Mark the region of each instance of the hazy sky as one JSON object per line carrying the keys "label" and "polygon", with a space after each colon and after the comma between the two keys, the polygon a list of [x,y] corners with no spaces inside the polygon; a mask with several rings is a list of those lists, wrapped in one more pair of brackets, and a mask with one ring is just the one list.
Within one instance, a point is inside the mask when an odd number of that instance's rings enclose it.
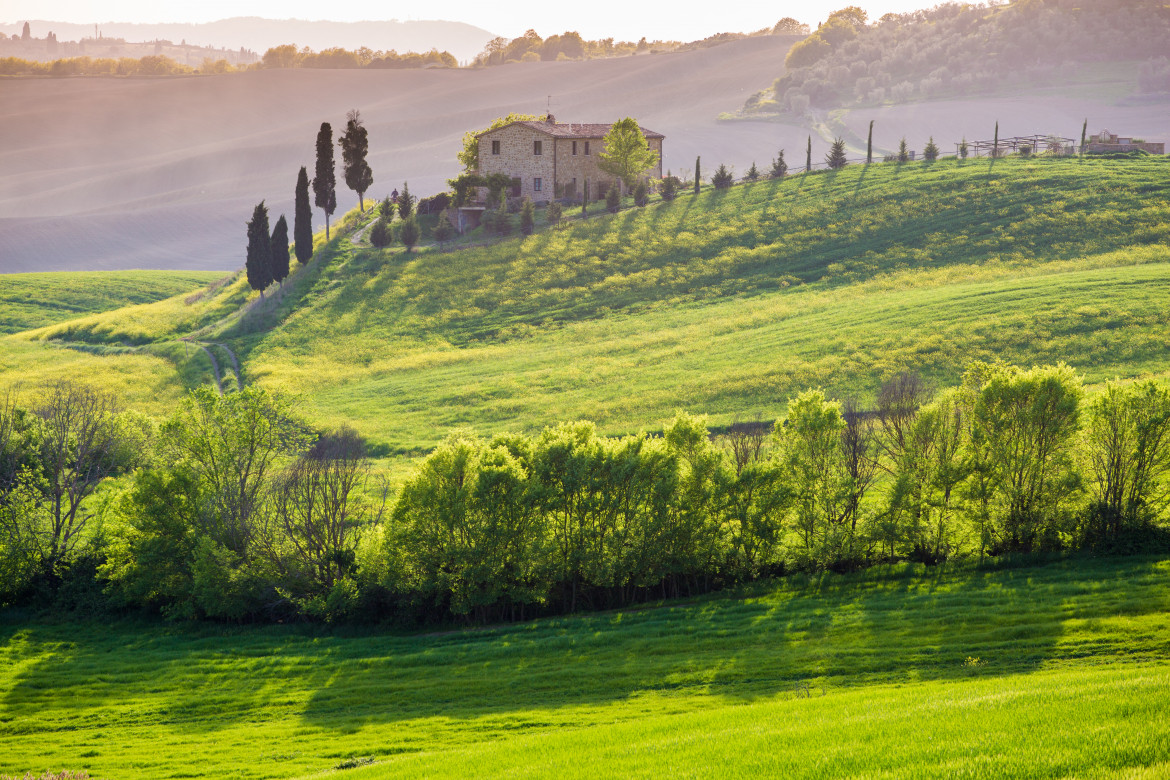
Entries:
{"label": "hazy sky", "polygon": [[873,19],[889,11],[906,11],[933,5],[935,0],[805,0],[801,2],[702,2],[698,0],[673,4],[603,0],[580,4],[465,0],[449,0],[423,4],[388,2],[384,0],[336,0],[326,3],[304,0],[203,0],[196,2],[171,2],[167,0],[4,0],[0,5],[0,21],[9,23],[29,19],[83,23],[106,22],[205,22],[237,16],[355,21],[370,19],[444,19],[467,22],[503,36],[514,37],[533,27],[543,36],[574,29],[587,38],[609,37],[692,40],[723,31],[745,32],[774,24],[780,17],[791,16],[814,26],[836,8],[852,4],[862,5]]}

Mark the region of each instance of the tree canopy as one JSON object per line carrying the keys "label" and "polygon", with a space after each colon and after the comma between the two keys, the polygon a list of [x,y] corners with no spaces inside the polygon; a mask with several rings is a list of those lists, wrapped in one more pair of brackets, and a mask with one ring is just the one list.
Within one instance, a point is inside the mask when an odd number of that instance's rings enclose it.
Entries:
{"label": "tree canopy", "polygon": [[633,186],[638,177],[658,162],[658,154],[651,150],[636,120],[630,117],[626,117],[613,124],[610,130],[603,139],[603,148],[599,156],[598,166],[601,170],[614,176],[628,188]]}

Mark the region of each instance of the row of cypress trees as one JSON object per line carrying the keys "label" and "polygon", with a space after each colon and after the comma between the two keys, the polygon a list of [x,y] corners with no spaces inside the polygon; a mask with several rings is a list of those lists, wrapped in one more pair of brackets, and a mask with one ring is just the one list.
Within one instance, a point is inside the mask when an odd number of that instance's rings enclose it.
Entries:
{"label": "row of cypress trees", "polygon": [[[247,224],[248,241],[245,268],[250,287],[261,292],[274,282],[280,283],[288,276],[290,260],[287,221],[282,213],[270,234],[267,208],[262,200],[254,209],[252,218]],[[364,211],[364,195],[373,182],[373,173],[366,159],[368,152],[368,133],[362,122],[359,110],[348,112],[346,131],[337,141],[341,147],[346,185],[358,193],[360,206]],[[315,173],[312,183],[313,203],[324,211],[326,222],[326,240],[330,239],[329,220],[337,206],[335,169],[331,124],[323,121],[317,135]],[[309,197],[310,181],[303,165],[299,170],[295,192],[293,244],[297,261],[305,265],[313,256],[313,238],[312,215]]]}

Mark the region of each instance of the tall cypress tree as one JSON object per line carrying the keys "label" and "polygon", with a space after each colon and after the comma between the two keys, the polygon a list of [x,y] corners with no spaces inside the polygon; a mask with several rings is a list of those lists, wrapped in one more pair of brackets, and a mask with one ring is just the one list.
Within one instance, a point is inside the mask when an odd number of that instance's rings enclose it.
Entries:
{"label": "tall cypress tree", "polygon": [[701,171],[700,166],[700,157],[697,156],[695,166],[694,194],[698,194],[700,191]]}
{"label": "tall cypress tree", "polygon": [[295,193],[294,234],[295,254],[300,263],[305,264],[311,259],[313,252],[312,225],[311,207],[309,196],[309,182],[306,169],[303,165],[299,170]]}
{"label": "tall cypress tree", "polygon": [[998,121],[996,121],[995,127],[995,131],[993,145],[993,149],[992,158],[994,159],[998,157]]}
{"label": "tall cypress tree", "polygon": [[246,273],[249,284],[252,289],[260,291],[263,298],[263,292],[272,282],[272,250],[266,205],[261,201],[255,208],[252,218],[247,225],[248,241],[246,259]]}
{"label": "tall cypress tree", "polygon": [[806,172],[810,172],[812,164],[811,153],[811,135],[809,135],[808,140],[806,154]]}
{"label": "tall cypress tree", "polygon": [[290,265],[288,230],[287,223],[283,213],[277,221],[273,229],[271,240],[272,263],[271,267],[272,271],[271,276],[273,281],[280,283],[289,275]]}
{"label": "tall cypress tree", "polygon": [[872,133],[874,124],[874,120],[870,120],[869,126],[867,144],[867,154],[866,163],[867,165],[872,163]]}
{"label": "tall cypress tree", "polygon": [[368,149],[368,136],[366,128],[362,124],[359,111],[355,109],[348,113],[346,131],[338,141],[342,151],[345,185],[359,194],[359,206],[364,213],[364,194],[373,182],[372,171],[366,160]]}
{"label": "tall cypress tree", "polygon": [[1087,134],[1087,117],[1084,121],[1082,128],[1080,150],[1080,154],[1083,156],[1085,149]]}
{"label": "tall cypress tree", "polygon": [[319,131],[316,142],[316,159],[315,176],[313,180],[314,202],[316,206],[324,210],[326,218],[326,240],[330,239],[329,218],[336,208],[336,186],[331,125],[327,122],[323,122]]}

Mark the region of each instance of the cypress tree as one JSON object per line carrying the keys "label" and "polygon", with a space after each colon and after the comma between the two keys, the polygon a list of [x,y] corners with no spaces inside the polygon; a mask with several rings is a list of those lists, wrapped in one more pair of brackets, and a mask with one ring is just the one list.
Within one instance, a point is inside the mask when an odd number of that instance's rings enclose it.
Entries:
{"label": "cypress tree", "polygon": [[587,204],[589,197],[589,181],[586,177],[584,181],[584,187],[582,193],[582,216],[587,216]]}
{"label": "cypress tree", "polygon": [[251,288],[260,291],[263,298],[263,291],[272,283],[272,250],[267,210],[262,200],[255,208],[252,218],[247,224],[248,241],[246,259],[246,276]]}
{"label": "cypress tree", "polygon": [[1085,150],[1087,135],[1087,117],[1083,123],[1081,136],[1080,155],[1084,154]]}
{"label": "cypress tree", "polygon": [[282,284],[283,280],[289,275],[290,265],[288,230],[286,219],[282,213],[274,226],[271,238],[271,252],[272,256],[271,271],[272,280]]}
{"label": "cypress tree", "polygon": [[968,148],[968,144],[966,138],[964,137],[961,142],[959,146],[959,157],[962,159],[967,159],[969,151]]}
{"label": "cypress tree", "polygon": [[355,109],[347,113],[347,124],[345,133],[337,141],[342,150],[342,154],[345,182],[348,187],[359,194],[359,207],[364,213],[364,194],[373,183],[372,171],[366,160],[368,149],[368,133],[361,120],[359,111]]}
{"label": "cypress tree", "polygon": [[867,165],[872,163],[872,133],[874,124],[874,120],[871,120],[869,124],[867,143],[867,152],[866,163]]}
{"label": "cypress tree", "polygon": [[909,161],[909,153],[906,139],[904,136],[900,141],[898,154],[897,158],[900,163]]}
{"label": "cypress tree", "polygon": [[316,142],[316,159],[315,176],[313,180],[314,202],[317,207],[322,208],[326,216],[326,240],[330,238],[329,218],[336,208],[336,186],[332,140],[332,131],[329,123],[323,122],[319,131]]}
{"label": "cypress tree", "polygon": [[700,191],[701,171],[700,166],[700,157],[697,156],[695,166],[694,194],[698,194]]}
{"label": "cypress tree", "polygon": [[812,168],[811,153],[811,134],[808,139],[806,154],[806,172],[810,172]]}
{"label": "cypress tree", "polygon": [[311,259],[313,252],[312,225],[311,207],[309,196],[309,182],[306,169],[303,165],[299,170],[295,193],[294,232],[295,255],[301,264],[305,264]]}
{"label": "cypress tree", "polygon": [[993,149],[992,158],[994,159],[998,157],[998,120],[995,125],[995,132],[993,144]]}
{"label": "cypress tree", "polygon": [[744,178],[748,181],[755,181],[759,179],[760,175],[759,171],[754,161],[753,161],[751,165]]}

